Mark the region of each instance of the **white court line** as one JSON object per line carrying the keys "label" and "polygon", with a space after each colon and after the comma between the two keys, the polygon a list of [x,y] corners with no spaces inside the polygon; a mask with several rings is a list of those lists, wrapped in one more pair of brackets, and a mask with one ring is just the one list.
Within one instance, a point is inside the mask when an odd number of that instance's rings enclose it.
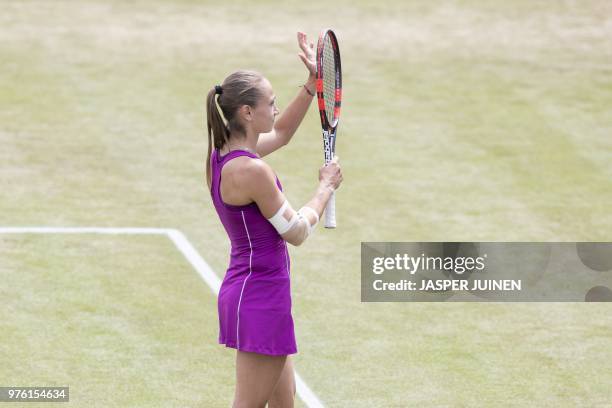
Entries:
{"label": "white court line", "polygon": [[[174,243],[177,248],[191,264],[217,297],[221,285],[221,281],[208,264],[201,256],[181,231],[174,229],[150,228],[116,228],[94,227],[71,227],[67,228],[61,227],[0,227],[0,234],[113,234],[140,235],[144,234],[151,235],[165,235]],[[322,408],[323,404],[306,384],[294,369],[297,393],[301,400],[310,408]]]}
{"label": "white court line", "polygon": [[218,296],[221,284],[221,280],[213,271],[209,265],[200,255],[183,233],[175,229],[169,229],[166,234],[175,245],[177,248],[185,257],[208,285],[216,296]]}
{"label": "white court line", "polygon": [[169,230],[170,229],[150,228],[117,228],[95,227],[13,227],[0,227],[0,233],[7,234],[22,234],[26,233],[47,234],[76,234],[81,233],[104,234],[158,234],[167,235]]}

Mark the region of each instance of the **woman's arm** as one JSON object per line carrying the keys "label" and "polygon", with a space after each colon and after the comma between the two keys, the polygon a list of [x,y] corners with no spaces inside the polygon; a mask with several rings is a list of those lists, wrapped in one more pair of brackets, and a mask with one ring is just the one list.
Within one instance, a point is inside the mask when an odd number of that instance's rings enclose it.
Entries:
{"label": "woman's arm", "polygon": [[[276,121],[272,132],[263,134],[260,134],[256,149],[260,157],[262,157],[273,152],[283,146],[289,143],[304,117],[313,98],[302,86],[298,93],[279,117]],[[309,77],[304,86],[313,94],[316,92],[315,77]]]}
{"label": "woman's arm", "polygon": [[316,91],[316,67],[314,43],[308,44],[306,33],[298,32],[298,43],[302,51],[298,55],[308,70],[309,76],[304,85],[308,90],[301,86],[298,93],[279,117],[276,121],[272,132],[260,135],[256,148],[260,158],[273,152],[283,146],[289,143],[304,117]]}
{"label": "woman's arm", "polygon": [[297,211],[293,209],[277,186],[274,173],[266,163],[260,160],[251,160],[245,164],[245,168],[239,173],[237,186],[257,204],[263,216],[271,222],[283,239],[293,245],[297,246],[304,242],[316,225],[332,193],[342,182],[342,176],[339,164],[336,157],[331,163],[321,169],[319,175],[319,185],[313,198],[304,206]]}

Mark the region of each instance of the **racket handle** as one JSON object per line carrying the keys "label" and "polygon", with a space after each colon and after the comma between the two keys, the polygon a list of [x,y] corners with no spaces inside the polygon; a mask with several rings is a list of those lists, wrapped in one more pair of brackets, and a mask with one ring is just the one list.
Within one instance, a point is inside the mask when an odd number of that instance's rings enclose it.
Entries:
{"label": "racket handle", "polygon": [[335,191],[333,191],[331,196],[327,204],[325,211],[325,228],[336,228],[335,202]]}

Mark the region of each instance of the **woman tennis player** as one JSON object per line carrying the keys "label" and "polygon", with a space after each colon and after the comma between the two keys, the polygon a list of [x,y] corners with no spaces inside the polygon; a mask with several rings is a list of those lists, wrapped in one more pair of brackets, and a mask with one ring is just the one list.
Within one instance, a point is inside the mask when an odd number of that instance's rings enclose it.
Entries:
{"label": "woman tennis player", "polygon": [[332,193],[343,181],[337,158],[319,170],[319,184],[312,199],[296,211],[284,196],[281,184],[274,172],[261,158],[277,150],[289,142],[302,120],[314,96],[316,67],[313,43],[309,45],[305,33],[298,33],[299,56],[308,70],[309,78],[299,92],[275,122],[275,117],[279,114],[270,82],[259,73],[251,71],[238,71],[231,74],[219,85],[210,90],[207,97],[207,123],[209,142],[206,169],[206,178],[215,208],[231,242],[230,262],[220,289],[218,307],[220,332],[219,343],[237,350],[236,365],[236,385],[233,407],[264,407],[268,402],[270,407],[293,407],[295,392],[293,365],[289,355],[297,353],[291,307],[290,282],[290,262],[286,242],[297,246],[304,242],[314,229]]}

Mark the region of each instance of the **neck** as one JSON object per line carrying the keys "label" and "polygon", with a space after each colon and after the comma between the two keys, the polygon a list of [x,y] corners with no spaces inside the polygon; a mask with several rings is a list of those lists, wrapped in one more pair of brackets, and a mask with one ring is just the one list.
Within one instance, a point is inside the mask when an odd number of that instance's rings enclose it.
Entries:
{"label": "neck", "polygon": [[227,152],[234,150],[246,150],[256,155],[256,148],[259,135],[252,135],[241,138],[230,134],[229,141],[224,145],[223,150]]}

